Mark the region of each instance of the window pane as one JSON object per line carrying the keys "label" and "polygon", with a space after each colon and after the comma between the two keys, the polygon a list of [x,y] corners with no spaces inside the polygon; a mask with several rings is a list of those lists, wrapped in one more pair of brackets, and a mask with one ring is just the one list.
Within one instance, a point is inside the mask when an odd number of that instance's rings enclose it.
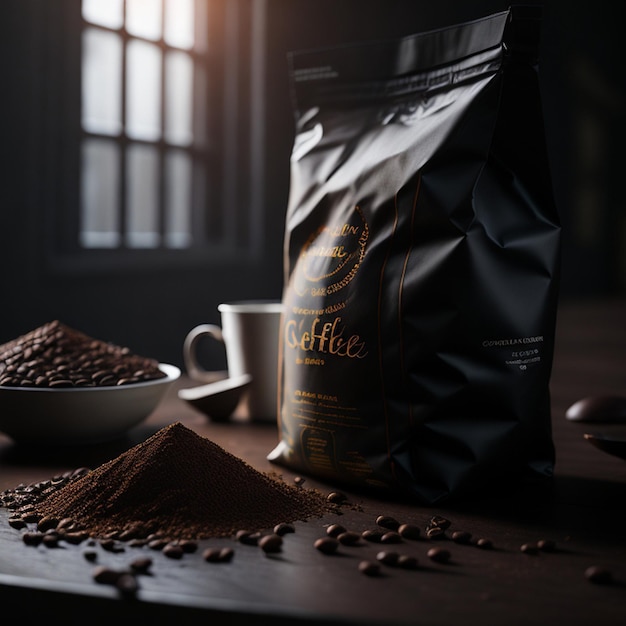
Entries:
{"label": "window pane", "polygon": [[187,153],[180,151],[169,151],[166,161],[166,245],[172,248],[184,248],[191,246],[191,185],[192,181],[191,172],[191,160]]}
{"label": "window pane", "polygon": [[156,149],[150,146],[132,145],[128,148],[126,169],[127,189],[127,199],[126,242],[129,247],[138,248],[159,246],[160,240],[158,218],[158,155]]}
{"label": "window pane", "polygon": [[127,57],[127,101],[126,105],[127,121],[127,134],[132,138],[136,139],[155,140],[160,138],[161,130],[160,112],[161,76],[161,51],[157,46],[140,41],[135,40],[128,42]]}
{"label": "window pane", "polygon": [[194,69],[193,104],[192,108],[193,122],[193,128],[192,132],[194,145],[202,147],[206,145],[207,141],[207,121],[212,111],[210,111],[207,99],[207,78],[205,68],[195,64]]}
{"label": "window pane", "polygon": [[122,43],[119,35],[92,28],[86,28],[83,33],[82,42],[83,46],[82,57],[82,123],[84,130],[106,134],[118,134],[121,130],[121,75]]}
{"label": "window pane", "polygon": [[161,0],[127,0],[126,19],[126,28],[129,34],[153,40],[158,40],[161,36],[162,23],[161,6]]}
{"label": "window pane", "polygon": [[115,142],[95,139],[86,139],[82,145],[81,206],[80,240],[81,246],[89,248],[117,247],[120,241],[118,205],[119,191],[119,149]]}
{"label": "window pane", "polygon": [[165,136],[167,141],[180,145],[189,145],[192,141],[192,106],[193,84],[193,61],[188,55],[182,52],[171,52],[166,55],[166,101]]}
{"label": "window pane", "polygon": [[84,19],[92,23],[111,28],[120,28],[123,24],[123,0],[82,0],[82,14]]}
{"label": "window pane", "polygon": [[193,48],[194,42],[194,0],[166,0],[165,11],[164,40],[167,44],[176,47],[187,49]]}

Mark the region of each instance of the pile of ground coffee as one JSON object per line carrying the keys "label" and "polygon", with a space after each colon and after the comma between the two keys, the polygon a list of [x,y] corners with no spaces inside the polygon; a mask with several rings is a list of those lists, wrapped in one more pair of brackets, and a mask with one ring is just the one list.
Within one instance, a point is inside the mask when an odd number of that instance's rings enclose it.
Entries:
{"label": "pile of ground coffee", "polygon": [[0,386],[21,387],[88,387],[121,385],[162,378],[167,375],[160,370],[158,361],[132,353],[129,348],[97,340],[56,320],[45,324],[5,344],[0,345]]}
{"label": "pile of ground coffee", "polygon": [[157,533],[173,539],[222,537],[231,536],[241,529],[260,530],[272,527],[279,523],[318,517],[337,508],[320,492],[290,485],[279,479],[259,472],[237,457],[177,422],[162,429],[148,439],[108,462],[70,482],[35,505],[38,514],[50,518],[72,520],[93,537],[104,537],[114,531],[135,538]]}

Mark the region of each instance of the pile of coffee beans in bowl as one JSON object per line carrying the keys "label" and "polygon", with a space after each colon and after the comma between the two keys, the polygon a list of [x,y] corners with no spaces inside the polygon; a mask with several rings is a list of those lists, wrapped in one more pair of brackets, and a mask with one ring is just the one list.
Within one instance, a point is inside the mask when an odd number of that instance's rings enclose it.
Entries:
{"label": "pile of coffee beans in bowl", "polygon": [[123,385],[163,378],[167,375],[160,369],[158,361],[132,353],[129,349],[91,337],[58,321],[54,320],[0,346],[0,387],[66,388],[71,387],[98,387]]}

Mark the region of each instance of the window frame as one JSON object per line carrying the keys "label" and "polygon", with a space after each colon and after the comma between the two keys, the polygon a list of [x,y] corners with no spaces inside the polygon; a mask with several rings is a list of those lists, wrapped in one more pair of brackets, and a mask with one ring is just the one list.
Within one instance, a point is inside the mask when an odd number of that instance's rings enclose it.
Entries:
{"label": "window frame", "polygon": [[[211,76],[207,96],[210,112],[207,118],[208,156],[205,167],[207,184],[204,206],[192,208],[192,232],[204,234],[198,242],[187,248],[84,248],[79,242],[81,143],[85,136],[81,122],[81,46],[83,22],[80,0],[72,0],[49,10],[45,17],[52,22],[41,29],[45,32],[41,61],[45,66],[41,88],[40,123],[47,139],[39,157],[43,182],[42,205],[44,265],[48,274],[62,276],[143,272],[162,268],[173,269],[208,268],[241,270],[254,265],[263,256],[265,243],[264,230],[263,175],[265,38],[266,1],[232,0],[208,0],[209,25],[207,70]],[[221,237],[218,241],[209,236],[212,228],[221,229]]]}

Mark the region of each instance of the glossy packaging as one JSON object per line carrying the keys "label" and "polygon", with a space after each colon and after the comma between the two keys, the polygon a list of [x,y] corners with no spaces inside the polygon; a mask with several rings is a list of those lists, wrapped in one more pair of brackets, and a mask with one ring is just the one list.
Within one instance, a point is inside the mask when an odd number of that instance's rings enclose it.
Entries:
{"label": "glossy packaging", "polygon": [[537,55],[541,17],[534,7],[517,7],[473,22],[397,40],[293,53],[290,58],[297,132],[292,152],[290,199],[286,218],[284,310],[279,364],[280,440],[269,460],[330,482],[408,494],[428,504],[476,493],[486,495],[530,480],[550,478],[554,465],[549,392],[556,314],[561,230],[552,195],[539,91]]}

